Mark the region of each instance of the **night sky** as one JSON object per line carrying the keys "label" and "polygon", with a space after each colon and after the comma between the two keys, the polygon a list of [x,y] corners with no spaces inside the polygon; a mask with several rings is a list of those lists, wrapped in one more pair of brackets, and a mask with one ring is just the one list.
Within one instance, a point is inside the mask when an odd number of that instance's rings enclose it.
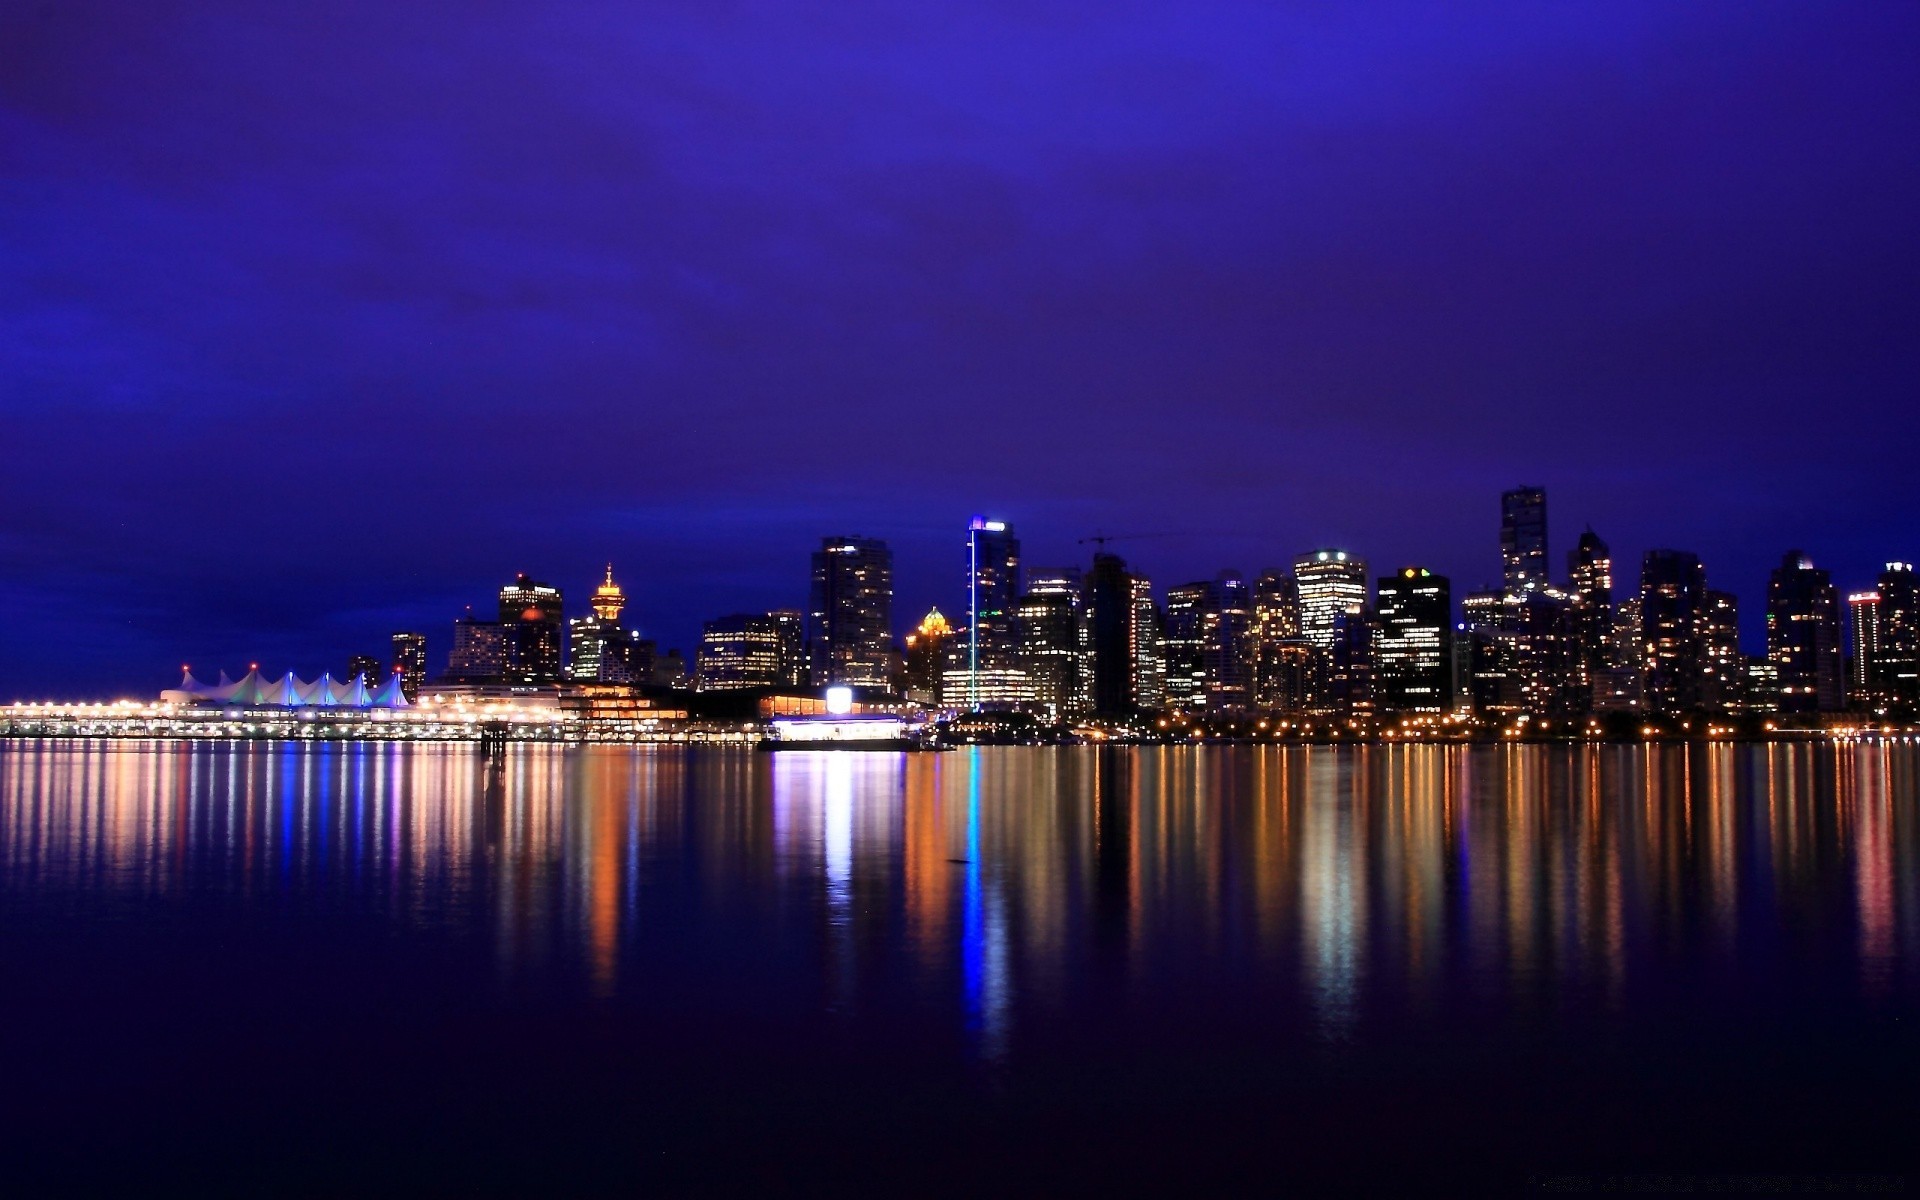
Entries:
{"label": "night sky", "polygon": [[1384,570],[1416,561],[1454,577],[1456,595],[1498,576],[1498,491],[1526,481],[1548,487],[1555,573],[1585,522],[1609,539],[1630,583],[1649,545],[1697,550],[1758,641],[1767,570],[1801,545],[1846,588],[1868,584],[1885,558],[1919,558],[1920,4],[1607,4],[941,3],[734,4],[17,2],[0,5],[0,559],[0,699],[154,694],[180,665],[322,672],[408,626],[429,632],[438,669],[454,617],[522,570],[565,587],[574,613],[610,558],[640,626],[688,649],[705,617],[805,602],[808,555],[823,533],[885,536],[896,550],[897,624],[961,602],[965,519],[976,511],[1013,521],[1032,565],[1086,562],[1088,533],[1154,534],[1113,546],[1163,587],[1337,543]]}

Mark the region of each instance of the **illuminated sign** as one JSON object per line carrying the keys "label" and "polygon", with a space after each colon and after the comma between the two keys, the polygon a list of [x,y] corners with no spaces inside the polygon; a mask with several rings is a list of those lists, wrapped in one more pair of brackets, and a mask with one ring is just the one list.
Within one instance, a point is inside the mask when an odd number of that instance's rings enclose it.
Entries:
{"label": "illuminated sign", "polygon": [[826,689],[825,700],[828,713],[835,715],[847,715],[853,711],[853,693],[851,688],[846,686],[836,686]]}

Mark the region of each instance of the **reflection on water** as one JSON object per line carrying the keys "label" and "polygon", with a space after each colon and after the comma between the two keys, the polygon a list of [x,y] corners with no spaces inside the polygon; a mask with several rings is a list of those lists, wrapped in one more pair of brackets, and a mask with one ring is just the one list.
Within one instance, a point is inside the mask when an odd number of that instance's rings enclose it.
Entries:
{"label": "reflection on water", "polygon": [[1017,1054],[1024,1020],[1058,1026],[1090,1003],[1206,1008],[1210,991],[1293,1000],[1328,1047],[1367,1037],[1370,1021],[1455,1003],[1616,1009],[1677,962],[1804,961],[1871,1001],[1912,994],[1920,931],[1914,748],[1891,746],[991,749],[912,755],[520,747],[493,761],[460,746],[19,744],[0,746],[0,912],[185,897],[369,914],[416,931],[476,932],[507,982],[531,978],[609,1000],[667,986],[650,958],[665,937],[717,947],[739,938],[767,948],[766,973],[810,977],[823,1012],[922,1011],[948,1021],[985,1059]]}

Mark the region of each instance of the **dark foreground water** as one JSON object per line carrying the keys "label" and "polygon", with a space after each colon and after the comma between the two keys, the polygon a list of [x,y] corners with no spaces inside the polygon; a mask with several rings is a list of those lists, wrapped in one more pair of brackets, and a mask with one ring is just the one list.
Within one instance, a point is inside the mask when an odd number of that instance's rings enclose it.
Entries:
{"label": "dark foreground water", "polygon": [[1553,1186],[1693,1185],[1914,1186],[1920,1109],[1920,746],[1289,749],[986,749],[915,755],[523,747],[492,763],[468,747],[0,743],[0,1190],[204,1192],[800,1192],[898,1186],[936,1193],[1496,1192]]}

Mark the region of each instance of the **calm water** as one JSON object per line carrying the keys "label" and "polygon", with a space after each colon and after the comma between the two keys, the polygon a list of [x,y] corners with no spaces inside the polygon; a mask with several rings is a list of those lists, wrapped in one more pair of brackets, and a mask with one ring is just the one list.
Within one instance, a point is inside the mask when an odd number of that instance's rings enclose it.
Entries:
{"label": "calm water", "polygon": [[469,747],[0,743],[0,1146],[12,1178],[85,1190],[138,1182],[221,1191],[781,1191],[905,1182],[930,1191],[1506,1191],[1549,1173],[1906,1173],[1920,1111],[1920,747],[1293,748],[981,749],[934,755],[781,754],[654,748],[517,748],[491,763]]}

